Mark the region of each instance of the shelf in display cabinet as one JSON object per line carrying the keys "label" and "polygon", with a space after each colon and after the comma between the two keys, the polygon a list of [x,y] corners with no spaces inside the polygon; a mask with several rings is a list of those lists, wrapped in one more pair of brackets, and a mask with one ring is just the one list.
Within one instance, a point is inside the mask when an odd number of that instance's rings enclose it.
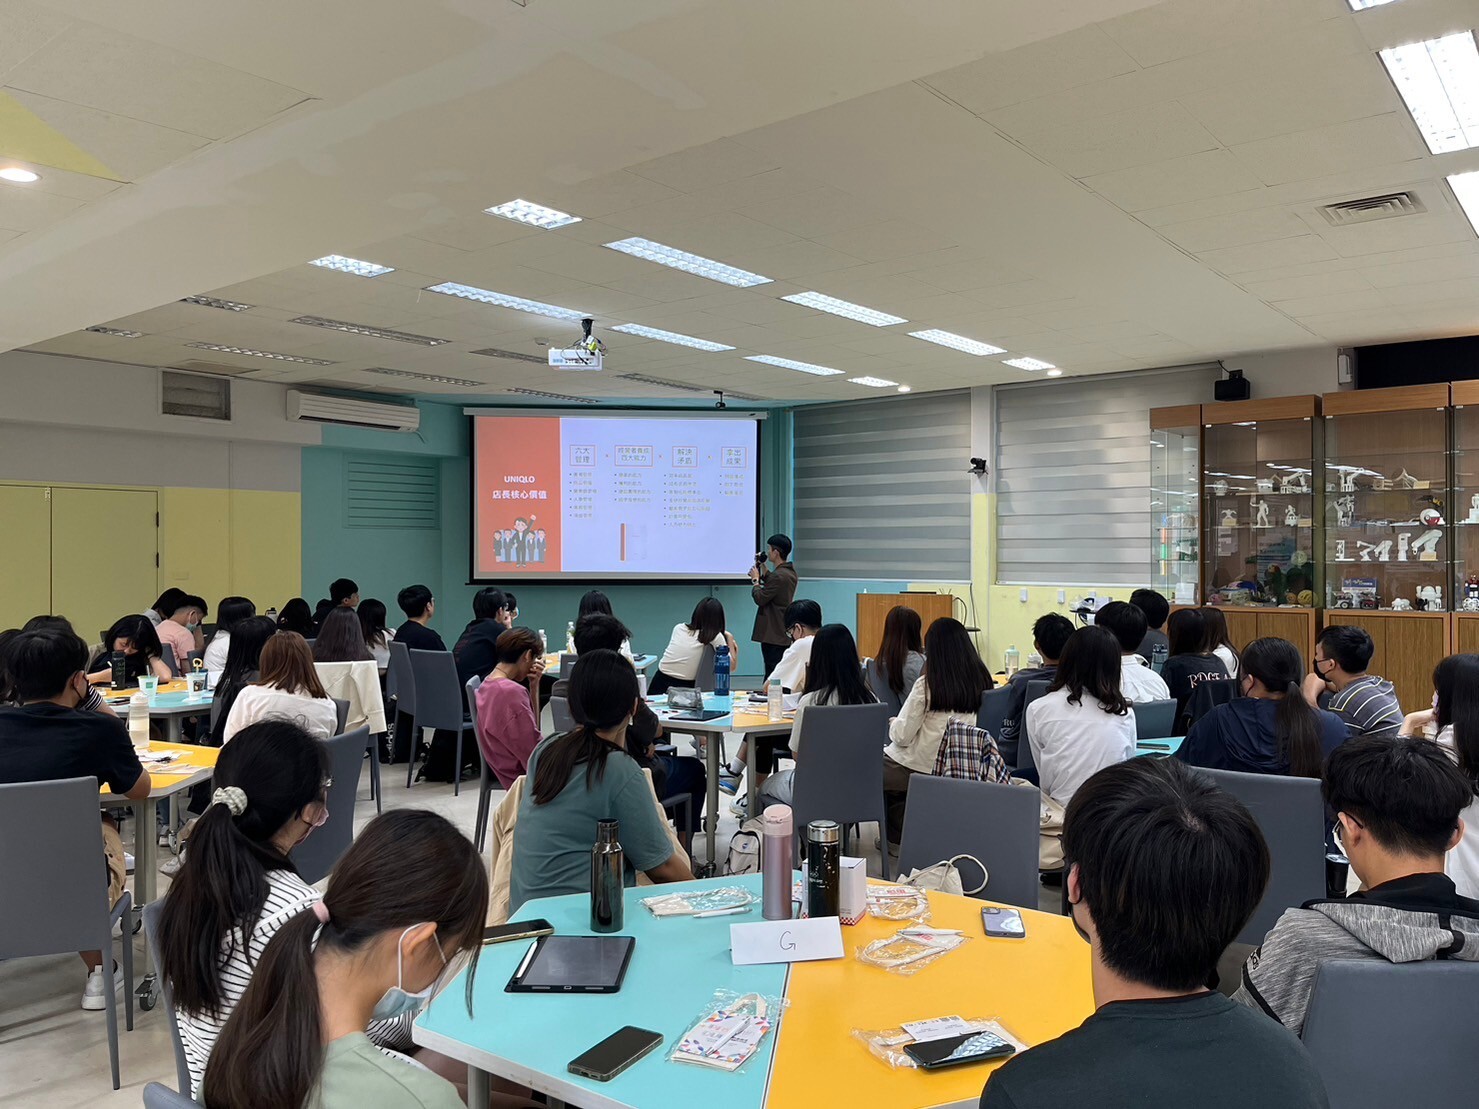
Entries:
{"label": "shelf in display cabinet", "polygon": [[1293,498],[1298,497],[1311,497],[1315,494],[1310,491],[1282,493],[1278,492],[1270,492],[1266,493],[1258,492],[1236,491],[1230,490],[1225,493],[1220,493],[1209,488],[1205,494],[1210,498],[1216,498],[1220,497],[1231,498],[1252,497],[1250,498],[1271,497]]}

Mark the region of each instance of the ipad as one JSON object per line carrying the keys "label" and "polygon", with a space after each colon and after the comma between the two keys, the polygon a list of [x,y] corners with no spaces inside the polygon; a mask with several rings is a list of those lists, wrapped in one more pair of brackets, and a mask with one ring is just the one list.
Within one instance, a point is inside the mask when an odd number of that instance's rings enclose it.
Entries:
{"label": "ipad", "polygon": [[635,938],[630,936],[567,936],[552,935],[540,937],[532,944],[505,988],[506,992],[614,993],[619,991],[635,945]]}

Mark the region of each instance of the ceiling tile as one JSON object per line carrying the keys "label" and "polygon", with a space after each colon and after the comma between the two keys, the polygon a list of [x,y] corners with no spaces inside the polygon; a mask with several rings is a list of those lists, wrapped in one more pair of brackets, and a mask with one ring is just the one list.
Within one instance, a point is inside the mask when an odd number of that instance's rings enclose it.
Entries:
{"label": "ceiling tile", "polygon": [[1400,285],[1426,284],[1435,281],[1479,277],[1479,249],[1465,254],[1439,259],[1362,267],[1355,272],[1376,288],[1385,288]]}
{"label": "ceiling tile", "polygon": [[721,140],[694,147],[629,167],[629,172],[679,191],[690,192],[722,183],[750,177],[778,168],[776,164],[756,151],[730,139]]}
{"label": "ceiling tile", "polygon": [[824,245],[871,262],[905,258],[954,245],[949,237],[901,220],[891,220],[885,222],[814,238]]}
{"label": "ceiling tile", "polygon": [[1291,316],[1298,317],[1318,316],[1371,309],[1380,309],[1388,304],[1380,291],[1369,289],[1355,290],[1274,301],[1273,306]]}
{"label": "ceiling tile", "polygon": [[1109,19],[1100,25],[1107,35],[1142,66],[1148,67],[1245,42],[1252,42],[1270,34],[1337,16],[1334,5],[1292,2],[1288,0],[1178,0],[1172,3],[1161,3]]}
{"label": "ceiling tile", "polygon": [[1186,250],[1196,252],[1254,243],[1305,234],[1310,229],[1294,212],[1285,207],[1257,209],[1160,226],[1157,231],[1165,238]]}
{"label": "ceiling tile", "polygon": [[1089,26],[960,66],[926,78],[924,83],[978,115],[994,108],[1136,70],[1137,64],[1097,26]]}
{"label": "ceiling tile", "polygon": [[137,181],[182,159],[207,145],[209,140],[200,136],[121,115],[106,110],[60,100],[19,89],[7,88],[6,92],[81,149],[96,159],[122,180]]}
{"label": "ceiling tile", "polygon": [[887,218],[885,210],[837,188],[825,186],[809,191],[750,204],[735,209],[738,213],[796,236],[813,238],[832,233],[846,231],[880,222]]}
{"label": "ceiling tile", "polygon": [[1127,211],[1133,212],[1261,188],[1264,182],[1225,150],[1216,150],[1086,178],[1084,184]]}
{"label": "ceiling tile", "polygon": [[[658,237],[658,241],[677,248],[728,263],[731,255],[744,250],[752,250],[793,241],[796,236],[734,212],[724,212],[696,221],[674,225]],[[655,264],[637,261],[642,265]]]}
{"label": "ceiling tile", "polygon": [[576,184],[562,184],[551,181],[530,187],[531,199],[585,218],[598,218],[639,206],[656,203],[680,196],[681,192],[626,170],[594,177]]}
{"label": "ceiling tile", "polygon": [[82,206],[80,201],[43,192],[13,188],[0,189],[0,228],[18,232],[23,232],[46,227],[62,219]]}
{"label": "ceiling tile", "polygon": [[75,21],[24,0],[9,0],[0,10],[0,83],[4,83],[7,74],[26,59],[73,25]]}
{"label": "ceiling tile", "polygon": [[1182,96],[1180,103],[1222,143],[1229,146],[1389,113],[1395,105],[1395,93],[1383,67],[1368,54],[1351,54],[1334,62],[1283,73],[1274,78],[1264,73],[1253,79]]}
{"label": "ceiling tile", "polygon": [[1342,270],[1330,272],[1249,282],[1241,278],[1244,288],[1253,295],[1270,302],[1333,294],[1369,291],[1374,285],[1358,270]]}
{"label": "ceiling tile", "polygon": [[1233,147],[1232,152],[1240,163],[1269,185],[1320,177],[1370,166],[1414,160],[1422,156],[1422,150],[1409,125],[1394,112],[1383,115],[1250,142]]}
{"label": "ceiling tile", "polygon": [[1479,316],[1472,307],[1479,299],[1479,276],[1413,285],[1392,286],[1379,290],[1379,295],[1389,304],[1395,306],[1427,306],[1446,303],[1465,303],[1469,305],[1469,318],[1471,326]]}
{"label": "ceiling tile", "polygon": [[1461,214],[1445,211],[1429,212],[1425,214],[1400,217],[1347,227],[1326,227],[1319,232],[1341,256],[1352,257],[1389,253],[1397,250],[1454,243],[1471,244],[1474,238],[1473,230]]}
{"label": "ceiling tile", "polygon": [[1216,149],[1219,142],[1180,105],[1169,102],[1088,119],[1082,119],[1051,128],[1012,134],[1025,148],[1074,177],[1081,178]]}
{"label": "ceiling tile", "polygon": [[1223,273],[1232,274],[1268,267],[1318,261],[1335,257],[1335,251],[1319,237],[1312,235],[1303,235],[1268,242],[1201,252],[1196,257]]}
{"label": "ceiling tile", "polygon": [[732,264],[777,279],[799,278],[809,275],[823,275],[863,264],[863,260],[805,239],[799,239],[774,246],[736,252],[729,260]]}

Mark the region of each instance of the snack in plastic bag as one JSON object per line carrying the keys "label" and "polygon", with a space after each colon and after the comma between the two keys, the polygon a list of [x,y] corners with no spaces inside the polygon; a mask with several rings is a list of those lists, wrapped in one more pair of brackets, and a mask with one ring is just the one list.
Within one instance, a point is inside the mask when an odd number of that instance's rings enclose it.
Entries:
{"label": "snack in plastic bag", "polygon": [[708,912],[715,912],[746,907],[758,902],[759,898],[750,891],[741,887],[721,887],[716,888],[661,895],[644,898],[640,901],[655,917],[688,916]]}
{"label": "snack in plastic bag", "polygon": [[880,1030],[853,1029],[852,1036],[866,1046],[871,1054],[891,1067],[916,1069],[919,1064],[903,1049],[906,1045],[953,1036],[985,1031],[993,1033],[1014,1046],[1019,1053],[1027,1050],[1027,1045],[1007,1031],[996,1020],[988,1018],[963,1019],[959,1017],[946,1017],[906,1023],[898,1027]]}
{"label": "snack in plastic bag", "polygon": [[911,927],[900,930],[891,938],[875,941],[857,950],[857,958],[861,961],[902,975],[913,975],[966,941],[967,937],[958,931],[920,927]]}
{"label": "snack in plastic bag", "polygon": [[922,923],[930,919],[928,898],[924,891],[909,886],[877,886],[869,885],[866,892],[868,913],[874,917],[887,920]]}
{"label": "snack in plastic bag", "polygon": [[788,1003],[786,999],[756,994],[739,995],[729,991],[716,991],[710,1005],[683,1036],[669,1056],[670,1061],[694,1064],[731,1072],[738,1069],[755,1054],[780,1017]]}

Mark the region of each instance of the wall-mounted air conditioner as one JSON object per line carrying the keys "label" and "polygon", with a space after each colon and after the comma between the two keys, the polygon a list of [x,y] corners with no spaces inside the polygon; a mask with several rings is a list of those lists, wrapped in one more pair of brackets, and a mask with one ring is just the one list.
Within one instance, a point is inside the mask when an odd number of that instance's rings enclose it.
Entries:
{"label": "wall-mounted air conditioner", "polygon": [[319,422],[402,432],[414,432],[419,429],[420,413],[415,406],[389,404],[290,389],[286,395],[287,418],[291,420]]}

